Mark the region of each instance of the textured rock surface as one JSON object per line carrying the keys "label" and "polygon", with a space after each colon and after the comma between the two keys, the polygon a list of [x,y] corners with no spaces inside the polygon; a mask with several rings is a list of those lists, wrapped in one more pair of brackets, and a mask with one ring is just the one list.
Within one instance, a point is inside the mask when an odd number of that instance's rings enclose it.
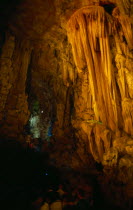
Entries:
{"label": "textured rock surface", "polygon": [[[52,152],[51,157],[54,163],[59,166],[70,166],[77,169],[82,168],[86,169],[94,166],[93,157],[95,161],[103,164],[105,174],[115,179],[120,183],[124,183],[127,188],[128,194],[132,196],[130,188],[133,177],[133,67],[133,39],[132,30],[133,2],[128,0],[90,0],[57,0],[53,1],[33,0],[31,5],[31,0],[24,0],[17,5],[16,12],[5,21],[2,30],[0,38],[0,45],[2,46],[0,62],[0,129],[1,135],[20,138],[24,131],[24,127],[31,124],[30,132],[36,136],[32,136],[49,140],[53,132]],[[3,30],[6,30],[6,36],[4,41],[3,34]],[[32,122],[36,119],[35,124]]]}
{"label": "textured rock surface", "polygon": [[30,60],[31,47],[30,46],[28,41],[21,41],[16,40],[14,36],[7,34],[5,43],[3,46],[1,60],[1,67],[0,65],[1,71],[1,87],[0,91],[1,103],[0,109],[1,133],[3,135],[16,136],[20,134],[23,130],[23,127],[26,123],[29,117],[29,113],[27,101],[27,96],[25,92],[26,85],[27,71]]}
{"label": "textured rock surface", "polygon": [[[132,53],[133,43],[132,29],[130,16],[125,7],[125,1],[123,1],[123,5],[117,1],[114,3],[118,3],[117,7],[112,7],[112,11],[108,13],[107,7],[103,4],[100,7],[97,0],[97,4],[78,10],[70,19],[68,23],[68,31],[69,39],[72,45],[72,49],[75,62],[77,69],[78,92],[74,91],[75,95],[74,103],[75,113],[73,121],[73,125],[77,130],[77,135],[81,137],[83,132],[86,134],[89,142],[89,148],[95,160],[103,163],[103,165],[110,167],[116,166],[121,168],[121,165],[125,163],[128,170],[132,171],[132,146],[133,138],[132,140],[133,124],[133,109],[132,86],[133,88],[132,75],[133,55]],[[119,146],[115,146],[116,139],[119,144],[123,138],[125,141],[125,152],[121,153]],[[130,138],[131,145],[129,147],[127,138]],[[73,71],[73,78],[75,75]]]}

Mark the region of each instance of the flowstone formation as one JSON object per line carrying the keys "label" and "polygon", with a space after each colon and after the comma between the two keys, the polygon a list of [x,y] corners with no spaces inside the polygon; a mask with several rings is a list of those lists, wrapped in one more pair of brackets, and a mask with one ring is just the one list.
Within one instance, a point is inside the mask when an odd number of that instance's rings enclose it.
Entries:
{"label": "flowstone formation", "polygon": [[[133,95],[133,74],[132,70],[133,64],[133,39],[131,19],[131,14],[122,13],[121,8],[114,6],[110,14],[106,11],[106,7],[97,5],[92,5],[80,9],[73,14],[68,21],[67,28],[69,40],[72,46],[72,50],[77,72],[71,72],[72,75],[70,79],[76,78],[75,81],[78,81],[77,87],[77,91],[75,91],[74,105],[75,109],[75,115],[72,120],[73,127],[75,127],[77,131],[77,136],[81,137],[85,135],[87,140],[89,143],[88,148],[97,162],[102,162],[103,166],[114,168],[117,166],[121,169],[123,167],[130,167],[130,180],[132,179],[133,173]],[[123,142],[124,151],[120,146]]]}

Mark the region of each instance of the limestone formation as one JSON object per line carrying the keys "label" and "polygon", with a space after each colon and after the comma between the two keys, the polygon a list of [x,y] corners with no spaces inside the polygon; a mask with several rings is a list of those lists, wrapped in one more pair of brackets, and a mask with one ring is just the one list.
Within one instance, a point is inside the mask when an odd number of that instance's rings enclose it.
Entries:
{"label": "limestone formation", "polygon": [[[133,39],[131,21],[129,14],[125,13],[123,14],[121,10],[122,8],[118,1],[118,5],[112,10],[112,14],[107,13],[104,7],[97,5],[84,7],[74,13],[70,18],[68,22],[68,28],[67,26],[69,40],[72,46],[73,55],[77,70],[78,77],[82,77],[82,84],[86,83],[86,89],[80,91],[81,99],[84,103],[86,98],[86,110],[92,110],[92,114],[86,120],[85,113],[81,115],[81,110],[85,108],[81,102],[80,109],[78,107],[79,99],[75,98],[75,116],[77,117],[73,122],[73,126],[77,128],[77,130],[82,128],[88,137],[91,153],[96,161],[101,161],[105,164],[114,164],[112,160],[113,155],[112,151],[116,148],[111,146],[118,134],[120,139],[125,131],[125,140],[129,134],[132,140],[133,124],[133,110],[132,85],[133,87],[132,78],[132,64],[133,62],[132,57]],[[115,163],[117,165],[118,151],[115,159]],[[114,43],[112,46],[112,35],[114,38]],[[113,64],[115,58],[116,65]],[[80,117],[80,121],[76,122]],[[104,161],[107,157],[108,161]],[[109,151],[110,156],[107,155]],[[83,75],[86,75],[87,79]]]}
{"label": "limestone formation", "polygon": [[99,164],[102,164],[104,173],[109,177],[125,184],[129,193],[133,175],[133,35],[132,31],[133,23],[133,0],[83,0],[33,0],[31,5],[31,0],[20,0],[17,5],[13,5],[9,16],[4,9],[1,18],[0,45],[1,49],[0,54],[0,136],[9,137],[26,140],[26,135],[31,135],[32,138],[41,138],[45,146],[45,141],[51,141],[52,147],[51,153],[51,158],[58,167],[64,167],[68,166],[78,170],[82,168],[86,170],[93,166],[95,161]]}

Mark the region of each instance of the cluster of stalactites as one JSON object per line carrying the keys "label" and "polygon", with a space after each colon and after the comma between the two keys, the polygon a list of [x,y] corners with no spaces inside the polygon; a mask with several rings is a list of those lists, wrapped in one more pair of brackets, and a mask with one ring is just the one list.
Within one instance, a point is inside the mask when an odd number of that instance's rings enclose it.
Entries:
{"label": "cluster of stalactites", "polygon": [[93,107],[95,114],[96,120],[101,121],[106,125],[108,125],[114,131],[118,125],[118,115],[116,103],[117,99],[117,95],[111,62],[109,43],[108,39],[109,35],[113,33],[113,22],[110,16],[106,14],[103,7],[97,6],[91,6],[89,7],[83,8],[76,12],[71,18],[68,23],[68,34],[72,47],[74,59],[79,73],[86,69],[87,69],[89,78],[89,84],[91,89],[91,93],[93,100]]}
{"label": "cluster of stalactites", "polygon": [[122,14],[123,16],[125,14],[130,16],[131,10],[131,4],[132,0],[116,0],[117,6],[118,4]]}
{"label": "cluster of stalactites", "polygon": [[[105,12],[104,8],[100,6],[89,6],[81,9],[74,13],[71,17],[68,22],[68,34],[71,45],[72,44],[74,59],[76,64],[79,71],[79,72],[86,67],[86,62],[84,58],[82,48],[78,47],[76,43],[77,43],[77,41],[81,43],[81,39],[78,32],[80,31],[80,36],[84,35],[85,31],[84,32],[83,30],[81,35],[81,31],[84,26],[84,30],[92,34],[88,34],[89,36],[92,35],[93,37],[93,42],[95,50],[98,51],[99,49],[99,41],[98,39],[106,37],[110,35],[113,35],[120,34],[126,41],[130,50],[133,48],[133,35],[132,31],[131,18],[127,15],[121,15],[119,8],[117,7],[113,10],[112,15],[112,16]],[[78,59],[78,64],[77,62]]]}
{"label": "cluster of stalactites", "polygon": [[[99,39],[107,36],[107,32],[106,28],[108,28],[110,34],[111,34],[112,25],[112,21],[110,17],[105,16],[105,13],[103,7],[97,6],[89,6],[91,7],[86,7],[79,10],[71,17],[68,23],[68,34],[70,42],[72,45],[73,54],[75,62],[79,72],[80,72],[85,69],[86,69],[87,66],[86,57],[87,56],[85,52],[86,50],[84,44],[87,45],[89,36],[93,37],[93,43],[95,51],[99,51]],[[105,25],[105,21],[107,25],[108,23],[108,27]],[[110,18],[110,21],[106,20]]]}
{"label": "cluster of stalactites", "polygon": [[[114,26],[115,24],[114,30],[114,34],[117,34],[115,33],[120,34],[123,38],[124,36],[127,43],[128,47],[130,50],[133,49],[133,37],[131,19],[128,15],[124,14],[125,15],[121,15],[120,11],[118,7],[117,7],[113,10],[112,15],[115,19],[114,20]],[[119,38],[121,39],[120,36]]]}
{"label": "cluster of stalactites", "polygon": [[131,25],[130,20],[128,16],[121,16],[120,12],[117,7],[113,12],[112,16],[105,12],[104,8],[100,6],[89,6],[81,9],[74,13],[71,17],[68,22],[68,34],[69,40],[72,46],[73,55],[77,70],[79,74],[85,71],[88,75],[89,81],[88,85],[90,86],[93,103],[92,107],[94,111],[96,120],[100,121],[114,131],[121,127],[121,123],[119,119],[121,119],[120,114],[120,108],[119,101],[117,93],[116,82],[112,62],[109,39],[110,35],[112,35],[115,37],[117,50],[120,48],[119,44],[116,39],[117,36],[122,36],[126,40],[128,48],[131,49],[133,46],[133,39],[131,29]]}

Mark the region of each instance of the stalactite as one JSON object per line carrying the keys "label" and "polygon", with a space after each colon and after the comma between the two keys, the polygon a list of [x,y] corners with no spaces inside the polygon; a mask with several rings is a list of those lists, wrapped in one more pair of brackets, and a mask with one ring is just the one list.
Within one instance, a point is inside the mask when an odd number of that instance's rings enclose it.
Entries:
{"label": "stalactite", "polygon": [[132,32],[131,21],[129,17],[127,16],[121,16],[120,18],[120,22],[122,26],[123,32],[126,39],[128,45],[130,49],[133,49],[133,36]]}
{"label": "stalactite", "polygon": [[[133,135],[133,104],[132,100],[133,94],[133,87],[132,60],[133,56],[132,55],[133,39],[131,29],[131,21],[124,9],[123,5],[123,10],[116,7],[114,9],[110,14],[105,11],[103,7],[94,5],[82,8],[74,13],[69,20],[67,29],[69,40],[72,46],[73,57],[75,62],[78,75],[83,80],[81,85],[82,89],[80,93],[81,97],[76,99],[76,114],[79,120],[78,123],[76,121],[72,124],[77,128],[81,128],[87,134],[89,142],[89,149],[96,161],[104,161],[104,157],[103,154],[108,153],[113,144],[113,140],[114,138],[122,135],[121,130],[130,135]],[[84,112],[88,99],[89,110],[93,110],[94,115],[86,115],[90,112]],[[86,86],[83,75],[87,75],[87,79]],[[116,68],[113,64],[114,57],[116,62]],[[89,92],[87,97],[87,87]],[[129,1],[123,1],[123,4]],[[109,42],[114,39],[113,43]],[[114,1],[115,4],[118,0]]]}
{"label": "stalactite", "polygon": [[74,83],[75,79],[75,74],[73,69],[71,67],[68,71],[68,74],[71,82]]}
{"label": "stalactite", "polygon": [[133,36],[132,32],[131,19],[128,15],[124,14],[124,15],[120,13],[120,11],[118,7],[117,7],[113,10],[112,15],[116,18],[117,22],[119,22],[119,26],[121,26],[119,29],[119,31],[117,26],[118,26],[117,24],[116,26],[116,29],[115,30],[119,32],[118,33],[120,34],[121,32],[124,39],[124,36],[130,50],[133,49]]}
{"label": "stalactite", "polygon": [[94,134],[92,129],[92,131],[89,139],[90,141],[90,150],[94,158],[97,162],[100,162],[100,159],[97,146],[95,139],[95,135]]}
{"label": "stalactite", "polygon": [[0,61],[1,61],[1,67],[0,65],[1,73],[1,86],[0,93],[2,104],[1,102],[0,111],[0,118],[2,126],[0,128],[0,133],[1,133],[6,136],[11,136],[16,138],[23,130],[25,124],[26,124],[30,114],[28,108],[27,96],[25,92],[26,87],[25,87],[27,72],[31,57],[31,52],[32,48],[30,44],[29,40],[24,40],[20,42],[17,40],[10,34],[8,34],[7,38],[3,47],[2,53]]}
{"label": "stalactite", "polygon": [[131,4],[130,6],[130,0],[117,0],[117,4],[118,4],[123,15],[124,14],[129,14],[130,12],[130,8]]}
{"label": "stalactite", "polygon": [[128,89],[129,97],[133,99],[133,72],[128,70],[129,69],[125,69],[126,80],[127,82]]}
{"label": "stalactite", "polygon": [[[88,69],[89,75],[89,81],[91,88],[91,92],[93,99],[93,108],[96,116],[96,120],[100,120],[110,127],[113,130],[115,130],[117,126],[118,118],[116,102],[117,95],[115,85],[114,77],[112,69],[110,52],[108,39],[109,33],[112,33],[113,23],[112,25],[111,17],[105,13],[104,8],[99,6],[89,6],[91,7],[82,8],[71,17],[68,23],[68,33],[69,39],[72,45],[73,53],[75,62],[79,73],[82,71],[86,64]],[[97,51],[97,44],[99,44],[99,48]]]}
{"label": "stalactite", "polygon": [[[3,47],[1,56],[0,61],[0,73],[1,71],[0,78],[0,96],[1,100],[0,107],[0,120],[2,120],[2,117],[5,118],[5,116],[3,116],[3,111],[5,107],[7,98],[9,93],[12,86],[12,70],[13,72],[12,61],[13,54],[15,47],[15,37],[9,34],[7,34],[6,37],[6,41]],[[6,113],[5,115],[7,115]]]}
{"label": "stalactite", "polygon": [[[115,38],[117,50],[115,59],[116,61],[116,66],[118,70],[117,79],[118,84],[120,91],[122,101],[121,103],[122,111],[122,115],[124,123],[124,129],[128,134],[132,135],[133,125],[132,121],[133,121],[132,117],[133,115],[132,103],[133,95],[133,79],[132,68],[133,62],[132,57],[133,41],[133,37],[131,25],[131,20],[129,16],[128,17],[126,13],[121,13],[121,11],[117,6],[113,11],[112,15],[115,17],[115,23],[117,23],[115,29]],[[123,3],[129,2],[130,1],[123,1]],[[118,26],[119,23],[119,28]]]}
{"label": "stalactite", "polygon": [[133,135],[133,100],[129,99],[130,98],[125,98],[122,102],[122,109],[124,121],[124,125],[125,131],[129,134]]}
{"label": "stalactite", "polygon": [[68,77],[68,73],[67,64],[66,66],[64,59],[63,62],[63,80],[66,85],[67,83]]}

